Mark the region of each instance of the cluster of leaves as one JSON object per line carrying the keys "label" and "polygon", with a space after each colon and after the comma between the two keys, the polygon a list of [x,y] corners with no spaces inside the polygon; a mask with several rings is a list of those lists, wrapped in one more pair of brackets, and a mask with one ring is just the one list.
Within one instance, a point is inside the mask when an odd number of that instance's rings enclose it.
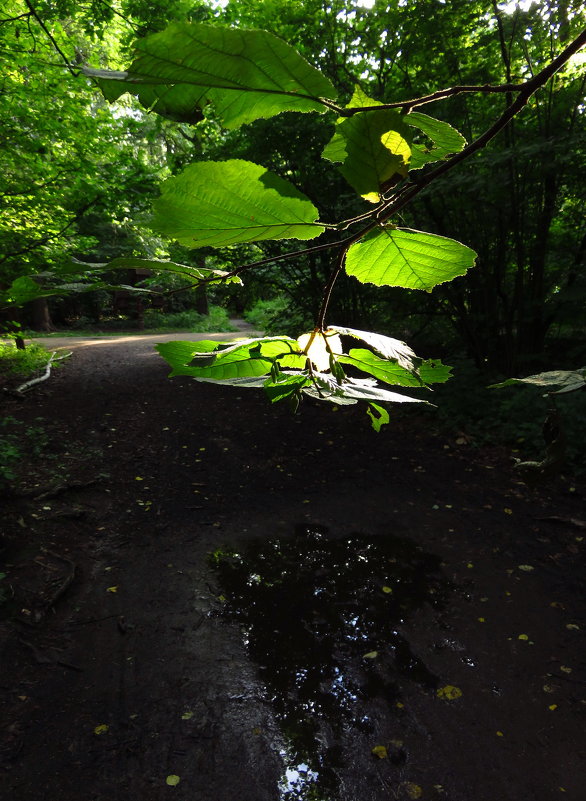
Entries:
{"label": "cluster of leaves", "polygon": [[[71,256],[106,248],[115,239],[116,255],[131,251],[128,221],[145,209],[164,165],[149,148],[155,127],[152,118],[145,117],[139,121],[122,106],[114,109],[100,97],[87,93],[87,81],[80,77],[76,62],[85,57],[116,59],[120,46],[120,18],[109,4],[96,0],[82,7],[70,0],[48,0],[41,2],[6,0],[0,16],[0,58],[3,62],[0,102],[0,309],[18,307],[34,299],[100,289],[109,283],[94,272],[70,267]],[[113,255],[100,253],[102,262]]]}
{"label": "cluster of leaves", "polygon": [[[172,367],[172,376],[187,375],[199,380],[242,387],[263,387],[271,402],[286,400],[296,409],[302,394],[341,405],[350,405],[365,400],[368,404],[368,413],[376,431],[389,420],[388,412],[380,402],[425,402],[419,399],[391,391],[377,384],[377,379],[389,385],[411,388],[427,387],[430,383],[447,381],[451,371],[438,361],[418,359],[410,348],[400,341],[379,334],[333,326],[323,332],[314,331],[295,339],[283,336],[267,337],[220,343],[213,341],[190,342],[176,341],[158,345],[157,349]],[[345,353],[341,337],[359,341],[368,347],[351,348]],[[368,378],[353,377],[345,372],[349,367],[352,372],[367,373]]]}
{"label": "cluster of leaves", "polygon": [[[361,282],[429,291],[435,286],[463,274],[474,264],[475,252],[455,240],[388,224],[387,205],[405,189],[410,173],[462,150],[467,142],[448,124],[418,112],[406,113],[382,106],[357,87],[347,108],[336,106],[336,90],[327,77],[310,65],[291,46],[266,31],[240,30],[202,24],[174,23],[165,30],[138,43],[135,60],[125,73],[85,68],[111,102],[130,91],[147,108],[171,119],[194,123],[211,107],[227,129],[287,111],[309,112],[334,110],[338,115],[333,134],[322,155],[336,165],[353,190],[377,209],[334,225],[321,222],[316,205],[293,184],[258,164],[240,159],[194,163],[163,183],[151,223],[153,229],[191,249],[282,239],[310,240],[322,235],[329,240],[316,248],[338,250],[331,286],[342,267]],[[368,402],[374,428],[389,420],[387,411],[375,403],[416,400],[380,387],[376,380],[404,387],[420,387],[448,377],[446,369],[420,359],[401,341],[325,323],[330,287],[325,289],[323,306],[314,330],[297,339],[273,337],[236,343],[170,343],[158,349],[173,367],[173,375],[190,375],[197,379],[264,387],[272,401],[287,399],[295,405],[302,394],[339,403]],[[215,281],[216,275],[204,275],[186,266],[168,265],[196,281]],[[373,349],[356,348],[344,353],[339,335],[359,338]],[[346,374],[347,367],[369,374],[369,378],[355,378]],[[165,265],[137,260],[135,264],[165,269]],[[234,280],[242,270],[235,269],[220,280]],[[345,240],[335,233],[355,229]]]}

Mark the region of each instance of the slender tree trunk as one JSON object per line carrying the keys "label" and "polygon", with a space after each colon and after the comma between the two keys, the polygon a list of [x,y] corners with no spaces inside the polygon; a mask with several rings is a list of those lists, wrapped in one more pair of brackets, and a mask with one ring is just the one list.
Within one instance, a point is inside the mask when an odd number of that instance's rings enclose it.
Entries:
{"label": "slender tree trunk", "polygon": [[195,310],[200,314],[207,316],[209,313],[209,302],[207,292],[207,288],[206,284],[201,284],[197,286],[195,293]]}
{"label": "slender tree trunk", "polygon": [[55,330],[55,327],[52,321],[48,305],[46,298],[38,298],[31,301],[29,306],[31,314],[32,324],[32,328],[37,331],[44,332],[50,332]]}

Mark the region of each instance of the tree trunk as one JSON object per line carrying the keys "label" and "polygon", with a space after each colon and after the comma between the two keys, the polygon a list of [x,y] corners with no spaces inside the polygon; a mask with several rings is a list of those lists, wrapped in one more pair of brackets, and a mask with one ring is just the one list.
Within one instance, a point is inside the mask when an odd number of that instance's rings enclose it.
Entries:
{"label": "tree trunk", "polygon": [[51,317],[46,297],[37,299],[30,301],[31,323],[33,329],[42,332],[50,332],[55,330]]}
{"label": "tree trunk", "polygon": [[207,291],[207,284],[200,284],[196,287],[195,294],[195,310],[200,314],[207,316],[209,313],[209,305]]}

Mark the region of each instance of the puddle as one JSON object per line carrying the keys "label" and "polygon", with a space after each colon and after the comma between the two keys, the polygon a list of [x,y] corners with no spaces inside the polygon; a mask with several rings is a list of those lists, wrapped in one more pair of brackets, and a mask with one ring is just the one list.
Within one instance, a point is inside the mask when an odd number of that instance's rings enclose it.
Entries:
{"label": "puddle", "polygon": [[338,773],[345,760],[342,743],[373,731],[373,706],[392,716],[401,697],[401,687],[408,681],[433,690],[439,681],[413,652],[400,628],[413,611],[427,603],[439,607],[449,588],[439,569],[439,559],[407,540],[389,536],[377,537],[357,533],[340,539],[321,526],[299,526],[294,537],[257,540],[237,551],[219,550],[210,556],[225,600],[223,613],[240,622],[245,644],[260,673],[283,734],[282,755],[286,768],[279,787],[281,801],[328,801],[337,797]]}

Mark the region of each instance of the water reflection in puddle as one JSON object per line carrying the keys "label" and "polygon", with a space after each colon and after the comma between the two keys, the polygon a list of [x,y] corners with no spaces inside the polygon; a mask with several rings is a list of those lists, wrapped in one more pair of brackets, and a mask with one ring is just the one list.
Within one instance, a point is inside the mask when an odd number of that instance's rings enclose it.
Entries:
{"label": "water reflection in puddle", "polygon": [[437,688],[437,679],[412,650],[400,627],[414,610],[426,603],[439,606],[448,588],[439,571],[439,559],[406,539],[355,534],[337,539],[321,526],[299,526],[294,537],[265,539],[252,542],[240,551],[218,550],[211,556],[226,600],[223,612],[240,622],[248,652],[256,662],[282,730],[285,743],[281,752],[286,768],[280,784],[281,801],[325,801],[336,797],[337,771],[345,761],[341,743],[352,738],[352,733],[372,731],[367,705],[373,702],[390,711],[400,699],[402,682],[409,679],[427,688]]}

